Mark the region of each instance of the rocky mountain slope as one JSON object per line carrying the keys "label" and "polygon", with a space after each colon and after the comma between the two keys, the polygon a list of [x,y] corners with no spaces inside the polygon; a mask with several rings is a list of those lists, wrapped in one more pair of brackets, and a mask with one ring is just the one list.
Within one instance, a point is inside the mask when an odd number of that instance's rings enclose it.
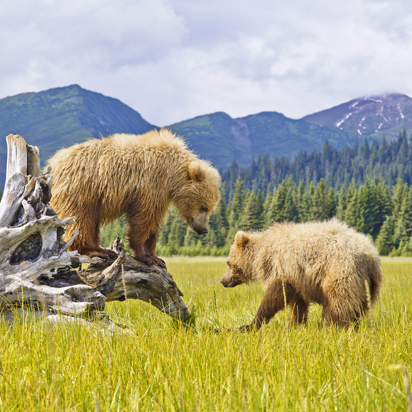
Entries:
{"label": "rocky mountain slope", "polygon": [[366,97],[355,99],[332,108],[306,116],[301,119],[314,124],[326,126],[347,132],[359,134],[357,136],[372,136],[380,139],[384,134],[389,139],[397,136],[401,130],[406,129],[409,135],[412,131],[412,99],[402,94],[394,93],[377,96]]}

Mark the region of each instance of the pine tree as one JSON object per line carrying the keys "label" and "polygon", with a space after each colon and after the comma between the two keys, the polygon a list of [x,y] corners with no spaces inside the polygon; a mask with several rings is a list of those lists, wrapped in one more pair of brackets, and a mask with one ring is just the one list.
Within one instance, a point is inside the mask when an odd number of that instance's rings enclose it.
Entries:
{"label": "pine tree", "polygon": [[310,181],[308,192],[311,199],[312,199],[313,196],[315,191],[314,185],[314,181],[312,181],[314,180]]}
{"label": "pine tree", "polygon": [[336,212],[336,216],[339,220],[344,221],[345,219],[346,202],[347,198],[346,193],[346,189],[345,185],[342,185],[340,190],[339,190],[337,207]]}
{"label": "pine tree", "polygon": [[351,188],[348,192],[347,201],[347,207],[345,213],[345,221],[349,226],[356,227],[358,222],[358,197],[356,187],[353,191]]}
{"label": "pine tree", "polygon": [[159,231],[158,238],[157,242],[161,245],[163,246],[167,245],[170,231],[176,213],[174,208],[170,208],[169,212]]}
{"label": "pine tree", "polygon": [[254,192],[250,192],[249,196],[248,194],[246,205],[239,223],[239,230],[260,230],[262,227],[262,216],[259,210],[257,199]]}
{"label": "pine tree", "polygon": [[270,212],[270,218],[271,222],[282,222],[286,220],[285,207],[285,203],[288,190],[286,186],[286,182],[282,180],[282,182],[277,189],[274,195],[272,204]]}
{"label": "pine tree", "polygon": [[229,224],[230,228],[237,228],[242,211],[244,207],[245,194],[244,189],[243,181],[239,177],[236,181],[235,186],[233,197],[231,204],[231,207],[229,219]]}
{"label": "pine tree", "polygon": [[262,230],[265,226],[265,217],[264,204],[263,193],[259,190],[256,198],[257,208],[257,213],[258,219],[257,230]]}
{"label": "pine tree", "polygon": [[209,222],[209,229],[207,234],[201,236],[202,243],[207,247],[212,248],[216,245],[217,237],[216,217],[213,213],[210,217]]}
{"label": "pine tree", "polygon": [[180,217],[176,216],[171,226],[170,234],[169,235],[167,245],[169,246],[173,246],[177,248],[183,245],[184,240],[186,232],[186,226],[185,224]]}
{"label": "pine tree", "polygon": [[407,236],[410,237],[412,236],[412,190],[410,189],[406,189],[405,192],[400,213],[400,222],[401,224],[405,229]]}
{"label": "pine tree", "polygon": [[377,192],[379,207],[379,217],[380,225],[382,225],[386,219],[392,212],[392,199],[390,193],[389,187],[385,184],[381,175],[379,175],[378,183],[377,188]]}
{"label": "pine tree", "polygon": [[271,209],[273,201],[273,192],[268,192],[268,193],[264,202],[264,226],[268,226],[271,225],[272,222],[271,217]]}
{"label": "pine tree", "polygon": [[296,206],[295,201],[293,197],[292,190],[288,190],[285,201],[285,212],[284,210],[285,215],[285,219],[286,221],[295,222],[299,222],[299,212],[297,207]]}
{"label": "pine tree", "polygon": [[298,210],[299,220],[301,222],[304,214],[303,211],[303,198],[305,191],[305,189],[303,185],[303,181],[301,180],[300,179],[296,192],[296,206]]}
{"label": "pine tree", "polygon": [[188,226],[187,225],[186,233],[184,237],[183,245],[187,247],[195,247],[196,244],[199,239],[199,235],[198,235]]}
{"label": "pine tree", "polygon": [[402,249],[404,244],[408,242],[409,241],[409,237],[407,236],[406,231],[403,225],[398,221],[398,222],[395,226],[395,228],[393,238],[394,247],[398,249]]}
{"label": "pine tree", "polygon": [[314,192],[311,201],[312,201],[311,216],[313,220],[324,220],[328,218],[327,213],[325,208],[327,196],[327,190],[326,185],[322,177],[314,190]]}
{"label": "pine tree", "polygon": [[224,246],[227,233],[229,226],[226,213],[227,213],[226,206],[224,191],[223,186],[221,189],[220,198],[214,214],[210,217],[215,216],[216,232],[216,237],[215,242],[217,247],[222,247]]}
{"label": "pine tree", "polygon": [[330,187],[326,198],[325,207],[324,206],[326,218],[331,218],[335,216],[337,204],[333,187]]}
{"label": "pine tree", "polygon": [[358,230],[366,234],[370,234],[374,239],[378,234],[380,229],[379,208],[378,198],[377,193],[377,189],[375,184],[369,180],[367,180],[364,185],[360,187],[358,195],[358,219],[356,227]]}
{"label": "pine tree", "polygon": [[411,257],[412,255],[412,238],[410,238],[405,244],[402,249],[401,254],[403,256],[407,257]]}
{"label": "pine tree", "polygon": [[311,206],[312,204],[310,195],[308,191],[304,191],[302,198],[302,201],[300,210],[299,217],[300,222],[307,222],[311,220]]}
{"label": "pine tree", "polygon": [[376,239],[376,245],[378,249],[380,255],[384,256],[388,256],[395,247],[393,240],[394,230],[394,221],[393,217],[388,216],[381,228],[379,234]]}
{"label": "pine tree", "polygon": [[393,189],[393,213],[395,220],[399,220],[402,205],[405,191],[406,188],[404,183],[402,179],[398,178],[395,186]]}

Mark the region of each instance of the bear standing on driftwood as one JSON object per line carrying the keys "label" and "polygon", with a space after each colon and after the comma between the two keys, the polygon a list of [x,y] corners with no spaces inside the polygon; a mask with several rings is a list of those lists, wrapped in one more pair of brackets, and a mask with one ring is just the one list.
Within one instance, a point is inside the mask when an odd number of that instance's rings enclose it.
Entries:
{"label": "bear standing on driftwood", "polygon": [[309,303],[318,303],[323,305],[323,321],[334,323],[341,326],[346,326],[360,319],[377,298],[382,280],[379,255],[368,237],[355,231],[336,219],[324,222],[313,222],[301,224],[285,223],[275,224],[264,232],[238,232],[231,247],[228,262],[228,270],[220,282],[226,287],[232,287],[258,279],[265,285],[265,295],[254,319],[250,325],[240,326],[242,330],[260,328],[262,324],[269,321],[277,312],[285,307],[285,303],[291,307],[292,320],[298,323],[307,322]]}
{"label": "bear standing on driftwood", "polygon": [[160,132],[154,130],[142,135],[116,134],[109,138],[93,139],[58,151],[48,162],[52,168],[53,182],[51,204],[61,219],[75,215],[75,224],[71,225],[65,236],[66,242],[79,228],[79,234],[72,244],[71,249],[90,256],[108,257],[114,253],[101,247],[99,239],[99,227],[125,215],[129,227],[128,232],[129,244],[136,259],[150,265],[155,264],[165,267],[164,262],[155,255],[155,249],[158,230],[171,204],[175,205],[181,215],[197,234],[207,234],[210,214],[214,211],[219,198],[219,189],[221,181],[218,171],[207,162],[199,159],[186,147],[184,141],[163,128]]}

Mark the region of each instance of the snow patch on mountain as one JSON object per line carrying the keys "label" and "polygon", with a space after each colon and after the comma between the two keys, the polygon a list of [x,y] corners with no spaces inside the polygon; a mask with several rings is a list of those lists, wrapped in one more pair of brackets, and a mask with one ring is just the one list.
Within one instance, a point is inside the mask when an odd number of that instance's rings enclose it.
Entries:
{"label": "snow patch on mountain", "polygon": [[352,112],[347,115],[340,121],[336,123],[336,127],[340,127],[343,122],[345,122],[352,114]]}
{"label": "snow patch on mountain", "polygon": [[383,123],[380,123],[378,127],[375,131],[375,133],[378,132],[383,125]]}
{"label": "snow patch on mountain", "polygon": [[[363,126],[363,123],[366,118],[366,116],[362,118],[358,125],[359,128],[361,128],[365,129],[367,127]],[[361,134],[359,131],[359,130],[358,128],[358,133]]]}
{"label": "snow patch on mountain", "polygon": [[400,104],[399,102],[397,106],[397,107],[399,111],[401,118],[404,119],[404,115],[401,109]]}
{"label": "snow patch on mountain", "polygon": [[366,98],[363,100],[369,100],[377,103],[381,103],[384,101],[380,100],[371,98]]}

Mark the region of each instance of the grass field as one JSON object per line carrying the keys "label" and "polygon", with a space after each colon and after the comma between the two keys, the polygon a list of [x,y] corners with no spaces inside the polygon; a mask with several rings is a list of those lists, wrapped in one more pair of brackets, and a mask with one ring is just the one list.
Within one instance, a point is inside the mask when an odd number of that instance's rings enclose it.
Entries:
{"label": "grass field", "polygon": [[261,284],[239,286],[233,289],[224,289],[218,281],[225,270],[225,259],[175,259],[167,260],[168,268],[184,294],[184,298],[195,318],[195,325],[191,327],[180,326],[148,304],[130,300],[123,303],[108,304],[106,308],[112,319],[129,326],[134,333],[105,334],[93,323],[89,329],[78,325],[62,324],[54,328],[47,327],[39,321],[26,320],[11,327],[0,321],[0,411],[191,411],[235,411],[239,410],[322,411],[405,411],[407,402],[401,365],[405,365],[410,376],[412,368],[412,261],[383,261],[384,283],[380,299],[358,330],[342,330],[332,326],[320,326],[321,306],[312,306],[308,326],[288,326],[285,310],[259,331],[250,333],[228,332],[216,334],[213,329],[233,327],[251,321],[262,298]]}

